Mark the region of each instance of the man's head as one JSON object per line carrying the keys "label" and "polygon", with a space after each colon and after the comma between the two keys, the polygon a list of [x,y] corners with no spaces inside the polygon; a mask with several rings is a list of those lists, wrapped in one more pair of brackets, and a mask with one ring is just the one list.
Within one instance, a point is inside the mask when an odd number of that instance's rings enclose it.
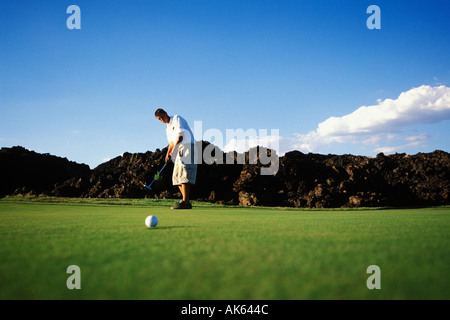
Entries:
{"label": "man's head", "polygon": [[168,124],[170,122],[170,118],[165,110],[161,109],[157,109],[155,112],[155,117],[160,121],[163,123]]}

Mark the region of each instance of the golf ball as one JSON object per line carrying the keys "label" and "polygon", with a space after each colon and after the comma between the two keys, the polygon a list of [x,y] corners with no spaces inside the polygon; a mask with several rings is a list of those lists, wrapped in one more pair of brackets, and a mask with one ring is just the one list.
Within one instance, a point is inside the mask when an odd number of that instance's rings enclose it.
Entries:
{"label": "golf ball", "polygon": [[149,228],[156,227],[158,223],[158,220],[156,216],[151,215],[147,217],[145,221],[145,225]]}

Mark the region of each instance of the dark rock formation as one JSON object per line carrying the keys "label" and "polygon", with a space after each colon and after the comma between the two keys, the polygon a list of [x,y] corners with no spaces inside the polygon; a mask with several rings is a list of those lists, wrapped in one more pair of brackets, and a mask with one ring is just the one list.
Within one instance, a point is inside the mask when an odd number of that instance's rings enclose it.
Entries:
{"label": "dark rock formation", "polygon": [[[442,151],[412,155],[398,154],[387,156],[380,154],[375,158],[361,156],[306,154],[296,151],[290,152],[279,158],[279,168],[275,175],[261,175],[261,168],[270,166],[261,164],[260,155],[272,155],[273,151],[262,148],[253,149],[246,153],[244,163],[238,161],[239,154],[233,153],[224,153],[216,148],[213,159],[203,163],[198,168],[197,183],[192,192],[192,199],[224,204],[301,207],[314,208],[348,207],[411,206],[450,205],[450,154]],[[19,147],[9,149],[5,148],[0,151],[1,178],[0,196],[12,194],[42,194],[65,197],[180,198],[179,190],[171,184],[173,164],[169,163],[162,173],[163,178],[152,186],[152,191],[142,187],[139,182],[151,183],[156,173],[162,168],[167,149],[135,154],[126,153],[91,170],[85,165],[79,165],[64,159],[48,155],[40,155]],[[203,141],[201,149],[210,151],[213,145]],[[229,159],[233,159],[233,164],[226,164]]]}
{"label": "dark rock formation", "polygon": [[[22,147],[15,147],[11,148],[2,148],[0,151],[0,197],[13,194],[51,194],[54,189],[56,184],[60,184],[69,179],[78,179],[78,177],[85,177],[89,176],[90,170],[89,166],[72,162],[66,159],[46,154],[40,154],[26,149]],[[69,195],[73,197],[79,195]]]}
{"label": "dark rock formation", "polygon": [[440,151],[426,154],[422,153],[412,156],[404,154],[398,154],[387,156],[380,154],[375,158],[349,155],[338,156],[334,155],[329,156],[310,154],[306,155],[299,152],[290,152],[280,159],[280,169],[276,177],[285,186],[276,192],[283,194],[284,199],[279,198],[286,206],[319,208],[326,207],[352,207],[445,205],[449,203],[450,177],[450,154]]}

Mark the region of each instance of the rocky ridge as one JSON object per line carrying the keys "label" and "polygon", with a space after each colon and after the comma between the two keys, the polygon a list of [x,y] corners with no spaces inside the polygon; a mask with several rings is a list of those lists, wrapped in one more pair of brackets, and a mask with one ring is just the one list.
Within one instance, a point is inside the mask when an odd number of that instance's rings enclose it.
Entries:
{"label": "rocky ridge", "polygon": [[[262,164],[258,157],[253,165],[249,160],[255,154],[250,152],[245,153],[245,164],[237,164],[237,153],[229,154],[221,153],[217,156],[232,156],[236,161],[232,164],[202,163],[198,169],[197,183],[193,190],[192,199],[223,204],[231,204],[245,206],[273,206],[315,208],[351,207],[412,206],[448,205],[450,188],[450,154],[438,150],[430,153],[419,153],[415,155],[399,154],[390,155],[378,154],[375,158],[351,155],[334,155],[304,154],[298,151],[292,151],[279,158],[279,169],[275,175],[261,175]],[[125,153],[91,170],[88,166],[46,154],[42,155],[19,147],[0,149],[0,196],[24,194],[71,197],[132,198],[180,198],[179,190],[170,183],[173,164],[169,163],[162,173],[163,178],[155,183],[151,191],[141,186],[138,181],[151,182],[156,173],[163,166],[166,149],[143,153]],[[270,154],[274,151],[261,148],[259,152]],[[202,142],[203,151],[210,143]]]}

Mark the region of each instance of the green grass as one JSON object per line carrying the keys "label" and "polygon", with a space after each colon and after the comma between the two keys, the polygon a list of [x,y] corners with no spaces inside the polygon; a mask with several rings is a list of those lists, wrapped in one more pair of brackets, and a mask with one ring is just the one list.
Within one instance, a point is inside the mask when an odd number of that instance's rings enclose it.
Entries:
{"label": "green grass", "polygon": [[[181,211],[169,210],[174,201],[29,198],[5,198],[0,201],[0,299],[268,299],[296,300],[301,299],[449,299],[450,248],[449,243],[450,207],[414,209],[354,210],[297,210],[293,209],[225,207],[196,203],[193,210]],[[66,286],[67,275],[66,270],[69,265],[78,265],[81,270],[81,290],[69,290]],[[378,265],[381,269],[381,290],[368,290],[366,268],[371,265]],[[159,220],[158,228],[146,229],[144,221],[147,215],[156,215]]]}

